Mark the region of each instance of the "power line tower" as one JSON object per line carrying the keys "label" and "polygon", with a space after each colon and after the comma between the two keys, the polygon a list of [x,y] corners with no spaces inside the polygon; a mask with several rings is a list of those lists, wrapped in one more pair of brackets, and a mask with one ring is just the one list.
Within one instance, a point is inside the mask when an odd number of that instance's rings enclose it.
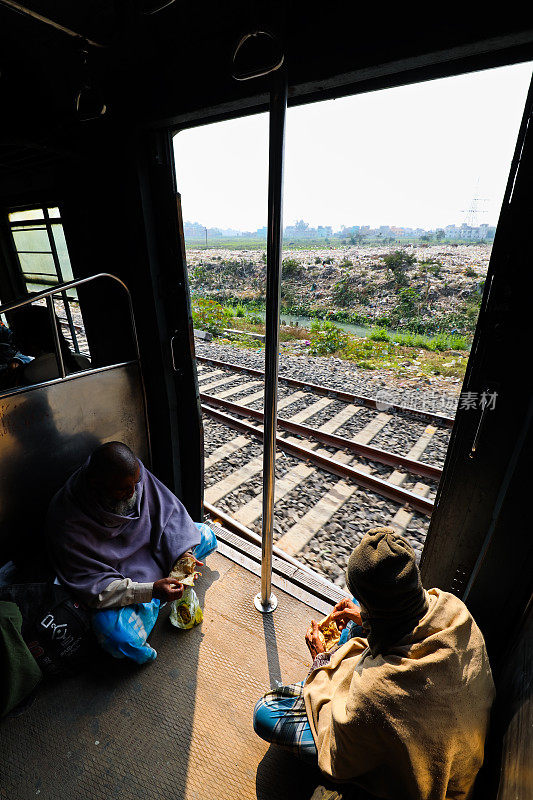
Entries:
{"label": "power line tower", "polygon": [[474,197],[471,202],[469,208],[461,211],[465,214],[465,223],[470,227],[477,227],[479,224],[478,219],[478,215],[485,214],[489,212],[482,206],[489,202],[489,198],[484,198]]}
{"label": "power line tower", "polygon": [[[479,223],[478,219],[478,215],[484,214],[488,213],[484,205],[489,202],[489,198],[483,198],[476,196],[474,196],[471,201],[469,208],[460,211],[465,214],[465,223],[470,227],[478,227]],[[479,177],[476,182],[475,195],[479,194]]]}

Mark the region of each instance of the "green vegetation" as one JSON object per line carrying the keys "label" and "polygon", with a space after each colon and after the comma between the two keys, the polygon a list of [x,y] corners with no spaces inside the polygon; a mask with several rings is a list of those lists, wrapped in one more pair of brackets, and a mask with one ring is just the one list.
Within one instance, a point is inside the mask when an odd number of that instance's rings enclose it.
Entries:
{"label": "green vegetation", "polygon": [[389,369],[400,375],[414,375],[421,376],[438,375],[458,377],[464,376],[468,355],[467,351],[463,356],[450,354],[449,349],[466,349],[466,342],[459,337],[418,337],[412,334],[390,334],[386,331],[377,330],[367,338],[355,337],[347,334],[330,321],[313,322],[310,335],[311,345],[309,351],[312,355],[332,355],[352,361],[362,369]]}
{"label": "green vegetation", "polygon": [[335,304],[341,307],[348,307],[353,304],[357,297],[357,292],[352,286],[353,281],[349,278],[344,278],[343,280],[335,284],[332,291],[332,298]]}
{"label": "green vegetation", "polygon": [[435,352],[443,352],[447,350],[468,350],[468,344],[465,337],[454,334],[445,334],[443,333],[430,337],[410,332],[403,333],[399,332],[392,333],[382,328],[374,329],[369,333],[368,338],[374,341],[388,342],[390,343],[395,342],[406,347],[421,348]]}
{"label": "green vegetation", "polygon": [[[388,369],[399,375],[416,375],[420,376],[437,375],[460,377],[464,376],[468,355],[466,338],[452,334],[438,334],[430,337],[410,332],[390,332],[383,328],[373,328],[367,338],[350,335],[336,325],[329,319],[313,321],[311,329],[282,326],[280,332],[280,342],[310,341],[309,349],[303,350],[311,355],[324,356],[333,355],[353,362],[362,369]],[[231,344],[238,347],[263,348],[262,342],[252,337],[246,337],[246,333],[265,333],[265,326],[261,317],[247,310],[241,315],[246,306],[225,307],[213,300],[195,297],[193,301],[193,316],[195,327],[211,332],[215,337],[222,337],[224,328],[230,327],[243,331],[243,336],[231,339]],[[449,352],[464,350],[464,355]]]}
{"label": "green vegetation", "polygon": [[[286,252],[282,264],[281,310],[294,320],[304,317],[313,319],[312,330],[282,325],[280,339],[290,352],[337,356],[354,362],[363,369],[389,369],[401,375],[449,375],[457,378],[464,374],[469,344],[477,321],[484,285],[476,259],[466,258],[463,265],[448,252],[436,249],[419,252],[419,261],[409,248],[383,250],[361,256],[336,248],[316,253],[308,242],[304,252]],[[235,252],[198,254],[189,271],[195,325],[221,337],[226,327],[241,330],[232,341],[235,346],[262,347],[262,343],[246,333],[264,334],[266,253]],[[339,323],[353,324],[368,329],[366,338],[347,333],[339,327]],[[484,264],[489,259],[481,250],[479,263]]]}
{"label": "green vegetation", "polygon": [[[452,239],[435,235],[427,235],[396,238],[356,233],[348,236],[332,236],[323,238],[295,239],[291,237],[285,237],[283,245],[285,250],[302,250],[306,251],[312,249],[322,250],[326,247],[331,246],[338,248],[348,245],[354,245],[365,248],[388,245],[404,246],[410,244],[418,245],[436,242],[450,247],[465,246],[474,247],[480,244],[491,244],[494,239],[480,240],[467,238],[461,239]],[[186,249],[207,251],[215,249],[234,250],[249,250],[264,251],[266,247],[266,239],[242,236],[228,237],[210,235],[206,246],[205,239],[186,237]]]}
{"label": "green vegetation", "polygon": [[400,376],[416,376],[420,377],[440,375],[463,378],[466,368],[468,354],[460,355],[454,355],[449,352],[432,351],[422,348],[418,349],[408,346],[403,346],[396,342],[377,341],[369,338],[351,338],[344,352],[336,354],[356,363],[362,369],[388,369]]}
{"label": "green vegetation", "polygon": [[247,278],[253,275],[255,271],[255,265],[254,261],[236,260],[224,260],[220,259],[220,266],[226,274],[232,275],[238,278],[243,279]]}
{"label": "green vegetation", "polygon": [[442,263],[435,259],[431,258],[420,262],[419,261],[420,271],[421,274],[429,274],[437,278],[441,276],[443,266]]}
{"label": "green vegetation", "polygon": [[313,321],[311,328],[310,339],[311,343],[310,350],[311,355],[327,355],[339,352],[345,350],[349,339],[348,335],[331,321],[326,320],[324,321]]}
{"label": "green vegetation", "polygon": [[[320,320],[327,319],[331,321],[372,328],[379,327],[397,330],[401,332],[431,336],[442,334],[456,334],[468,339],[474,332],[478,317],[481,298],[480,290],[476,290],[476,295],[464,302],[454,311],[446,312],[425,320],[418,314],[416,289],[411,291],[391,312],[377,316],[346,309],[336,310],[311,307],[307,305],[282,301],[281,311],[296,318],[303,317]],[[232,308],[240,304],[249,311],[265,311],[264,298],[238,298],[227,294],[223,301]]]}
{"label": "green vegetation", "polygon": [[296,299],[296,295],[295,291],[287,286],[286,284],[282,283],[281,288],[281,298],[283,303],[290,306],[294,303]]}
{"label": "green vegetation", "polygon": [[302,267],[300,263],[297,259],[287,258],[282,261],[282,279],[285,280],[295,278],[299,276],[302,270]]}
{"label": "green vegetation", "polygon": [[419,310],[420,302],[420,296],[416,289],[412,288],[403,288],[398,290],[398,301],[396,306],[392,313],[393,316],[399,320],[408,320],[416,315]]}
{"label": "green vegetation", "polygon": [[238,288],[244,283],[254,283],[257,267],[254,261],[243,259],[223,259],[219,256],[214,256],[212,260],[208,260],[189,269],[189,280],[192,288],[204,291],[219,291],[224,287]]}
{"label": "green vegetation", "polygon": [[[369,304],[371,299],[375,294],[375,289],[372,285],[368,284],[355,288],[353,284],[354,282],[352,277],[347,277],[334,285],[332,291],[332,299],[335,304],[342,308],[351,307],[355,302],[365,306]],[[338,313],[332,312],[337,314],[335,318],[339,322],[350,321],[342,319]]]}
{"label": "green vegetation", "polygon": [[220,335],[225,327],[227,327],[232,317],[232,313],[214,300],[199,297],[195,297],[193,303],[192,313],[194,326],[199,329],[207,331],[213,335]]}

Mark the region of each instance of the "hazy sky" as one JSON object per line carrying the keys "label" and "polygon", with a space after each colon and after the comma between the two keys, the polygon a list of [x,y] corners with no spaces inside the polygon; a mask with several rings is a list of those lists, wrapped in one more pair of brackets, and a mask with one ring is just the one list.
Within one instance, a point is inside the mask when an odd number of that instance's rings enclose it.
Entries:
{"label": "hazy sky", "polygon": [[[284,224],[289,225],[301,218],[313,225],[390,225],[430,228],[464,222],[474,197],[489,199],[477,205],[488,213],[478,214],[476,223],[496,224],[532,71],[531,63],[500,68],[298,107],[287,111],[285,159]],[[174,140],[178,189],[181,193],[184,219],[215,227],[254,230],[267,223],[268,116],[263,114],[191,129],[178,134]]]}

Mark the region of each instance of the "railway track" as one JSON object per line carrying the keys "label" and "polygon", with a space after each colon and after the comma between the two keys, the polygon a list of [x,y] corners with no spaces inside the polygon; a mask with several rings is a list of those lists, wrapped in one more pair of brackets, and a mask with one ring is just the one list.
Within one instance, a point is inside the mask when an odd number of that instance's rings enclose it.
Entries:
{"label": "railway track", "polygon": [[[278,400],[278,449],[285,452],[289,467],[276,481],[277,517],[284,514],[277,510],[290,502],[292,497],[317,478],[322,489],[319,498],[315,495],[293,524],[286,524],[275,545],[291,557],[308,550],[314,540],[337,515],[363,494],[370,507],[381,508],[379,498],[386,498],[387,522],[404,535],[414,517],[427,519],[431,514],[441,469],[439,465],[421,459],[437,432],[448,435],[451,418],[397,405],[381,412],[374,399],[292,379],[280,378],[280,396]],[[262,439],[262,421],[263,375],[261,371],[201,356],[198,367],[202,409],[209,422],[235,431],[235,435],[210,451],[205,461],[207,485],[205,499],[211,515],[230,515],[237,525],[249,530],[258,524],[262,508],[260,485],[262,458],[258,449],[251,444]],[[409,431],[410,444],[402,449],[383,446],[393,425],[395,430]],[[235,498],[245,495],[245,502],[235,504]]]}
{"label": "railway track", "polygon": [[[343,391],[333,388],[309,382],[304,382],[287,376],[279,375],[279,381],[295,388],[330,397],[334,397],[348,403],[353,403],[373,409],[381,410],[384,403],[375,398]],[[386,403],[388,410],[397,413],[406,414],[414,418],[451,428],[453,427],[454,418],[449,416],[398,404],[392,404]],[[216,368],[228,369],[255,376],[263,380],[265,372],[253,368],[209,358],[197,355],[196,360],[202,363],[207,363]]]}
{"label": "railway track", "polygon": [[[399,486],[365,472],[335,458],[312,449],[291,438],[276,437],[276,443],[279,448],[303,460],[313,463],[329,472],[352,480],[366,488],[373,490],[382,496],[408,504],[414,509],[430,515],[433,508],[433,502]],[[396,460],[409,471],[426,474],[431,470],[435,473],[432,477],[440,477],[440,471],[413,459],[396,457],[390,452],[366,446],[301,425],[294,424],[287,420],[277,420],[283,422],[281,426],[298,428],[300,435],[311,437],[320,441],[321,437],[339,443],[342,450],[351,450],[357,452],[360,448],[367,453],[371,450],[376,454],[372,458],[386,464]],[[263,438],[263,429],[212,408],[211,404],[216,403],[216,399],[205,395],[200,395],[208,402],[201,405],[204,412],[226,425],[261,439]],[[261,413],[240,405],[238,413],[245,415]]]}

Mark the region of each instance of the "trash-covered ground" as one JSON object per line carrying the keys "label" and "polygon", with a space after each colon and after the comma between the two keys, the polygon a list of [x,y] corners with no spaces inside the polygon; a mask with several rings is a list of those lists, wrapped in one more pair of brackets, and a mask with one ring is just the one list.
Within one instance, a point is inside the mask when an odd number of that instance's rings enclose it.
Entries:
{"label": "trash-covered ground", "polygon": [[[412,289],[421,317],[429,322],[432,317],[453,313],[479,299],[487,271],[492,244],[458,245],[445,244],[426,246],[396,245],[377,247],[351,247],[304,250],[284,249],[284,300],[286,305],[296,307],[303,306],[316,310],[346,310],[374,318],[389,314],[398,302],[398,289]],[[258,250],[188,249],[187,254],[191,287],[202,295],[222,300],[230,295],[248,300],[264,297],[265,269],[264,253]],[[384,260],[386,256],[398,249],[413,257],[413,263],[405,269],[400,285]]]}

